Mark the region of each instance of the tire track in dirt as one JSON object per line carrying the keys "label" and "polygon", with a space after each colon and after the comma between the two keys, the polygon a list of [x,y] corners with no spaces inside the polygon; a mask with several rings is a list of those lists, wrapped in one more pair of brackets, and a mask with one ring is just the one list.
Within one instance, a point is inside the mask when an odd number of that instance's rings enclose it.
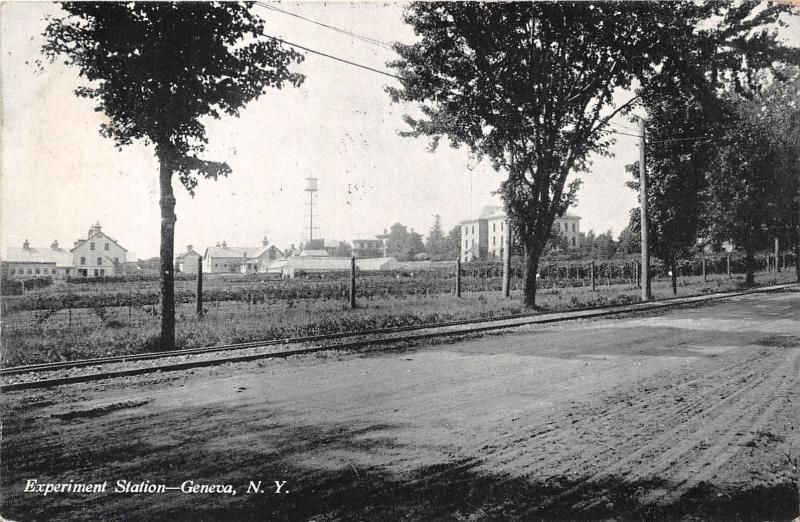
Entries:
{"label": "tire track in dirt", "polygon": [[[575,507],[582,510],[590,509],[604,501],[602,497],[612,496],[627,484],[656,476],[671,469],[696,448],[699,442],[718,434],[728,433],[727,437],[719,436],[720,441],[704,451],[701,458],[708,457],[734,440],[743,416],[733,405],[738,401],[746,401],[753,397],[753,391],[773,381],[771,374],[782,358],[772,358],[770,367],[757,369],[762,377],[751,381],[745,386],[740,386],[720,400],[695,409],[695,414],[685,408],[651,409],[652,416],[658,415],[661,425],[675,425],[675,427],[647,440],[646,434],[651,430],[646,425],[627,440],[639,441],[638,447],[625,449],[625,443],[618,447],[620,452],[625,452],[625,456],[586,478],[576,485],[550,501],[552,503],[573,496],[580,496],[589,484],[619,483],[619,487],[604,490],[599,501],[596,490],[593,499],[581,503],[579,497]],[[774,414],[784,404],[780,401],[774,401],[772,394],[756,394],[766,397],[763,401],[746,404],[748,425],[762,421]],[[705,398],[719,394],[741,384],[741,374],[735,374],[706,391]],[[696,484],[684,484],[685,488],[675,494],[670,492],[669,497],[679,497]],[[731,455],[720,459],[717,469],[736,453],[735,450]],[[615,477],[624,476],[624,482],[606,480]],[[670,400],[668,389],[661,399]],[[711,469],[707,469],[709,478],[715,472]],[[698,397],[690,397],[689,401],[694,403]],[[746,365],[744,370],[753,370],[752,366]],[[716,415],[708,416],[711,412],[720,412]],[[610,452],[602,452],[598,457]]]}
{"label": "tire track in dirt", "polygon": [[[648,378],[648,382],[619,394],[608,396],[595,410],[614,404],[611,408],[596,415],[586,415],[580,407],[570,415],[581,417],[566,430],[559,426],[568,415],[559,419],[549,419],[550,426],[525,437],[517,437],[510,441],[518,451],[504,452],[499,464],[517,461],[530,452],[528,447],[519,448],[518,444],[527,439],[542,447],[553,448],[529,464],[538,475],[547,470],[546,476],[565,477],[571,472],[584,474],[589,460],[602,467],[547,503],[553,504],[571,496],[580,495],[591,483],[600,484],[607,478],[621,474],[626,475],[626,483],[669,469],[681,456],[691,451],[696,446],[696,439],[691,435],[698,432],[711,434],[720,429],[719,423],[735,426],[741,416],[730,406],[740,399],[746,400],[753,391],[771,381],[775,368],[783,363],[783,357],[768,357],[760,350],[756,352],[738,352],[723,366],[704,365],[681,377],[683,382],[676,385],[672,382],[673,374],[666,370],[659,378]],[[591,434],[597,424],[624,426],[643,416],[647,417],[625,438],[610,438],[614,445],[607,444],[605,450],[596,445],[593,454],[587,455],[585,451],[567,450],[565,455],[559,448],[569,448],[568,441],[582,431],[584,435]],[[751,422],[757,422],[773,414],[782,405],[778,402],[757,418],[760,403],[753,406]],[[700,382],[711,383],[706,388],[693,390],[691,396],[677,403],[675,397]],[[643,473],[620,473],[646,463],[646,459],[662,456]],[[759,375],[742,386],[742,371]],[[639,400],[630,400],[642,389],[648,390]],[[657,425],[674,427],[666,432]],[[762,402],[769,404],[772,400],[768,398]],[[626,454],[621,460],[617,456],[622,453]],[[665,447],[671,449],[666,453],[662,453]],[[544,428],[547,419],[538,427]],[[603,465],[613,458],[613,463]]]}
{"label": "tire track in dirt", "polygon": [[[537,443],[547,443],[554,439],[563,438],[563,422],[568,419],[572,423],[567,427],[573,432],[600,424],[612,424],[620,414],[630,415],[647,415],[651,404],[664,395],[664,390],[651,384],[640,384],[635,390],[631,391],[629,385],[622,385],[624,391],[609,395],[600,405],[579,406],[563,416],[546,418],[531,427],[535,432],[520,436],[518,431],[513,432],[514,436],[501,439],[494,438],[492,446],[501,448],[511,444],[517,445],[524,441],[538,438]],[[729,375],[732,370],[742,365],[742,361],[736,360],[724,366],[713,366],[712,371],[701,376],[681,375],[682,383],[673,383],[669,386],[674,394],[701,381],[711,380],[715,382],[723,375]],[[665,370],[645,379],[650,383],[655,380],[674,377],[674,371]],[[677,403],[674,414],[683,413],[687,410],[693,408],[692,403]],[[718,394],[718,388],[712,387],[704,390],[696,398],[705,398]],[[508,460],[513,460],[520,455],[510,455]],[[758,357],[754,355],[750,358],[755,361]],[[610,408],[605,408],[610,404],[614,405]],[[524,448],[520,453],[528,451]]]}

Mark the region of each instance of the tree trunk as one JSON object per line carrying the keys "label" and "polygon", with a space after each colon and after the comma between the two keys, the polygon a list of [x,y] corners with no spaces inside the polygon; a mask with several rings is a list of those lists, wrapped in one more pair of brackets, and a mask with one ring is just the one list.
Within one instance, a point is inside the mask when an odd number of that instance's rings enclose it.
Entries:
{"label": "tree trunk", "polygon": [[677,296],[677,264],[674,255],[671,259],[671,279],[673,294],[675,296]]}
{"label": "tree trunk", "polygon": [[525,257],[526,268],[524,294],[524,302],[526,306],[532,308],[536,306],[537,275],[540,258],[538,254],[533,253],[534,248],[528,248]]}
{"label": "tree trunk", "polygon": [[161,328],[160,347],[162,351],[175,350],[175,307],[174,284],[174,229],[176,220],[175,209],[175,199],[172,186],[172,166],[171,157],[166,153],[158,154],[160,165],[160,193],[161,227],[160,260],[161,264],[160,279],[161,305]]}

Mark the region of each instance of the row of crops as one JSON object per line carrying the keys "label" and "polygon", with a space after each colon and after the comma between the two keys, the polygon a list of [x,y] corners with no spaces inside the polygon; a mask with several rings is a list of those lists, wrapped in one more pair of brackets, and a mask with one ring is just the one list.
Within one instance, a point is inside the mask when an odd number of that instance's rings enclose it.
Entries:
{"label": "row of crops", "polygon": [[[62,283],[20,296],[8,297],[3,300],[3,315],[18,310],[58,310],[74,308],[141,307],[158,305],[160,298],[157,282],[153,281],[115,281],[106,282],[95,281],[78,285]],[[209,278],[204,282],[203,301],[208,302],[221,302],[266,303],[278,300],[310,299],[331,300],[347,299],[349,295],[350,273],[340,272],[301,277],[287,280],[250,278],[244,280]],[[356,298],[374,298],[455,293],[456,273],[454,268],[440,268],[415,272],[358,272],[356,279]],[[541,263],[537,279],[540,288],[561,288],[589,286],[593,275],[597,285],[636,284],[640,268],[635,260],[626,261]],[[499,291],[502,287],[503,269],[499,263],[468,263],[461,266],[461,292]],[[719,256],[715,258],[680,260],[677,265],[678,277],[706,274],[725,274],[730,266],[731,273],[743,272],[746,262],[740,257]],[[197,300],[193,281],[186,279],[176,283],[176,303],[189,303]],[[523,288],[524,268],[518,263],[511,266],[510,281],[512,289]],[[668,268],[656,260],[651,268],[653,277],[666,276]],[[766,257],[756,261],[766,267]]]}

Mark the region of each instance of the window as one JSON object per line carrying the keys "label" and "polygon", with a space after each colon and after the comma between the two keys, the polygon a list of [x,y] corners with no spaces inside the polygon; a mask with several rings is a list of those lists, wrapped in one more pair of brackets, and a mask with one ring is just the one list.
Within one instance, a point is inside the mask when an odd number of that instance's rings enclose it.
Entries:
{"label": "window", "polygon": [[574,222],[572,225],[572,232],[576,232],[576,225]]}
{"label": "window", "polygon": [[109,243],[107,242],[105,242],[104,246],[104,250],[107,251],[109,250]]}
{"label": "window", "polygon": [[496,230],[496,223],[493,223],[492,230],[494,233]]}
{"label": "window", "polygon": [[501,221],[500,224],[500,230],[503,231],[503,229],[504,221]]}
{"label": "window", "polygon": [[472,233],[474,236],[475,231],[474,230],[474,224],[472,227]]}
{"label": "window", "polygon": [[465,240],[465,244],[464,246],[465,250],[469,248],[469,244],[468,240]]}
{"label": "window", "polygon": [[102,257],[98,257],[97,260],[97,265],[102,265]]}
{"label": "window", "polygon": [[117,257],[114,258],[114,263],[117,264],[119,263],[119,258]]}
{"label": "window", "polygon": [[496,244],[496,238],[494,235],[492,238],[492,245],[495,246]]}
{"label": "window", "polygon": [[90,244],[90,250],[95,250],[95,244],[96,243],[92,242]]}
{"label": "window", "polygon": [[39,275],[40,273],[40,271],[37,267],[34,271],[36,275]]}
{"label": "window", "polygon": [[576,238],[574,237],[571,238],[572,245],[573,247],[576,246]]}
{"label": "window", "polygon": [[473,238],[472,243],[473,248],[475,245],[475,241]]}
{"label": "window", "polygon": [[86,259],[85,257],[81,257],[80,259],[80,263],[81,265],[85,265],[86,263]]}
{"label": "window", "polygon": [[102,276],[104,276],[104,269],[100,269],[99,271],[99,275]]}
{"label": "window", "polygon": [[503,247],[504,241],[504,237],[500,236],[502,237],[499,239],[501,239],[500,246]]}
{"label": "window", "polygon": [[32,271],[29,267],[29,269],[27,269],[27,273],[28,275],[32,275]]}
{"label": "window", "polygon": [[99,273],[98,269],[94,269],[94,273],[93,271],[95,277],[96,277],[100,274]]}
{"label": "window", "polygon": [[65,270],[65,274],[68,275],[70,275],[70,268],[66,268]]}

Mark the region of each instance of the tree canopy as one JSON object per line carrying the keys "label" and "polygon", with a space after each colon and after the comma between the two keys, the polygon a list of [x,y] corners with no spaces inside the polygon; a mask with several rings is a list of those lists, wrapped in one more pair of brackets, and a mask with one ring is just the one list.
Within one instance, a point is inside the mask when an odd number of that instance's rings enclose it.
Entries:
{"label": "tree canopy", "polygon": [[527,258],[525,294],[526,304],[535,305],[537,265],[555,218],[563,214],[575,200],[580,180],[567,181],[570,174],[587,171],[590,153],[607,154],[610,140],[606,125],[615,114],[628,112],[638,95],[616,106],[614,94],[640,85],[640,93],[658,89],[677,71],[688,70],[710,83],[728,79],[741,86],[748,83],[751,71],[771,66],[776,56],[790,53],[778,43],[773,32],[756,30],[779,21],[779,14],[789,10],[790,6],[726,2],[701,3],[687,2],[608,2],[450,3],[416,2],[405,8],[405,20],[416,29],[417,43],[394,45],[401,58],[390,65],[396,68],[403,88],[388,88],[393,101],[416,102],[423,117],[406,116],[407,136],[431,136],[434,149],[441,137],[447,137],[453,147],[466,146],[476,155],[489,158],[495,168],[509,173],[499,189],[516,236],[524,246]]}
{"label": "tree canopy", "polygon": [[252,12],[246,3],[220,2],[64,2],[60,4],[66,15],[51,18],[46,28],[43,52],[51,59],[63,58],[65,64],[77,68],[81,76],[91,83],[76,88],[76,96],[96,100],[96,109],[109,117],[101,126],[101,134],[122,146],[140,140],[154,144],[159,155],[169,153],[175,173],[190,193],[196,187],[198,174],[212,179],[231,171],[226,163],[201,160],[197,157],[207,142],[204,117],[218,118],[223,114],[238,116],[242,107],[271,88],[280,88],[287,84],[298,86],[303,80],[303,75],[289,70],[289,65],[302,61],[303,55],[264,35],[264,22]]}
{"label": "tree canopy", "polygon": [[77,96],[94,100],[97,110],[108,117],[99,131],[121,147],[139,139],[153,145],[160,167],[161,249],[161,347],[165,350],[174,350],[174,251],[175,201],[172,184],[174,174],[191,194],[200,177],[215,178],[231,173],[227,162],[202,160],[198,155],[204,151],[207,140],[204,118],[219,118],[224,114],[236,116],[247,103],[263,94],[267,89],[301,84],[303,75],[290,71],[289,66],[302,60],[303,56],[264,34],[264,22],[251,11],[252,3],[229,2],[61,2],[65,15],[53,17],[46,26],[43,53],[52,60],[62,58],[66,65],[75,67],[88,84],[80,86],[75,92]]}

